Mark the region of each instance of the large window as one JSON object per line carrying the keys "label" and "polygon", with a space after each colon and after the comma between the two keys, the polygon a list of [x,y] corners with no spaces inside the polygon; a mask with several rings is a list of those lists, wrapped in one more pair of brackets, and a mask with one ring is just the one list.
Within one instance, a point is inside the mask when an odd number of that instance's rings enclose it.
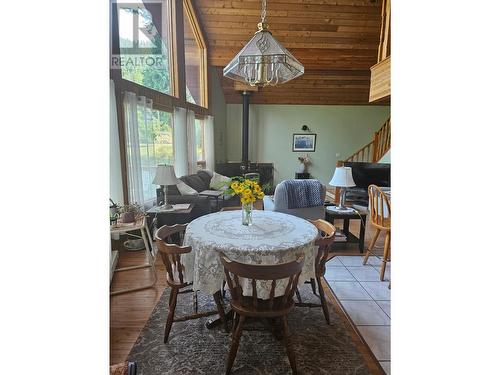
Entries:
{"label": "large window", "polygon": [[196,149],[197,161],[205,161],[204,139],[205,134],[204,133],[204,121],[199,119],[195,119],[195,131],[196,145]]}
{"label": "large window", "polygon": [[[153,110],[142,107],[138,107],[138,119],[139,141],[142,178],[142,182],[145,202],[156,197],[156,189],[158,186],[152,184],[156,171],[157,164],[174,164],[173,139],[172,117],[171,113],[158,110]],[[146,110],[146,114],[141,112]]]}
{"label": "large window", "polygon": [[186,100],[191,103],[206,107],[207,103],[206,96],[206,48],[194,15],[194,12],[189,1],[184,1],[184,36],[185,58],[186,86]]}
{"label": "large window", "polygon": [[173,95],[172,74],[172,32],[170,0],[164,0],[160,2],[148,2],[148,8],[140,1],[134,2],[118,3],[119,40],[122,78],[169,95]]}

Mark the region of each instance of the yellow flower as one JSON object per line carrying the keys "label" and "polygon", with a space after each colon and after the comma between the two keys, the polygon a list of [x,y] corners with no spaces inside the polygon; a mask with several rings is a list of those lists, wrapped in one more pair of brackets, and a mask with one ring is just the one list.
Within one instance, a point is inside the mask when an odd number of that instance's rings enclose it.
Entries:
{"label": "yellow flower", "polygon": [[239,183],[235,181],[231,183],[230,187],[234,190],[236,190],[239,185]]}
{"label": "yellow flower", "polygon": [[258,193],[261,191],[261,188],[257,183],[254,187],[254,191]]}
{"label": "yellow flower", "polygon": [[252,195],[252,191],[251,190],[247,188],[247,189],[244,190],[243,193],[244,196],[248,196],[247,197]]}
{"label": "yellow flower", "polygon": [[247,204],[251,202],[250,199],[250,198],[245,197],[241,197],[240,201],[241,201],[242,204]]}
{"label": "yellow flower", "polygon": [[243,187],[240,185],[239,185],[234,189],[232,189],[236,192],[235,193],[239,194],[243,192]]}
{"label": "yellow flower", "polygon": [[265,194],[262,192],[261,192],[257,194],[258,199],[263,199]]}

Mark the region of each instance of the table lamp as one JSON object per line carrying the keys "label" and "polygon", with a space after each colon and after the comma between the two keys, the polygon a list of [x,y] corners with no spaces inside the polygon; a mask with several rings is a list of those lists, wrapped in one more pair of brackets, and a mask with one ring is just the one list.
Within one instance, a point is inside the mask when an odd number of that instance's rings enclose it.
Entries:
{"label": "table lamp", "polygon": [[352,171],[351,167],[337,167],[331,180],[329,183],[329,185],[341,188],[339,204],[337,208],[339,210],[349,210],[345,207],[345,203],[346,187],[352,187],[356,186],[352,176]]}
{"label": "table lamp", "polygon": [[158,165],[156,170],[156,174],[154,178],[152,183],[158,185],[162,186],[164,190],[164,200],[163,205],[159,208],[164,209],[173,209],[172,205],[168,204],[167,199],[167,187],[170,185],[176,185],[179,181],[175,174],[174,167],[171,165]]}

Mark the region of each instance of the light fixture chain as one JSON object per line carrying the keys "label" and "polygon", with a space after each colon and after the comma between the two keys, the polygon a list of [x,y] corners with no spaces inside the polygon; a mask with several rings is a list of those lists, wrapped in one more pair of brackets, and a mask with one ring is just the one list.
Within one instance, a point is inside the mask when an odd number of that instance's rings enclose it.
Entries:
{"label": "light fixture chain", "polygon": [[267,4],[267,0],[262,0],[262,4],[261,19],[262,23],[265,23],[266,16],[267,12],[266,10]]}

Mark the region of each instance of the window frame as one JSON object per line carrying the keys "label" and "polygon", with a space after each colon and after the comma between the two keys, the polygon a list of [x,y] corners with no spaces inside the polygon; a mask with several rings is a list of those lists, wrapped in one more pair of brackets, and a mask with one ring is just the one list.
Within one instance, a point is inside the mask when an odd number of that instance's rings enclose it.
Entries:
{"label": "window frame", "polygon": [[[186,11],[187,18],[193,32],[197,44],[200,49],[200,101],[199,106],[206,108],[208,108],[208,87],[207,50],[207,45],[204,37],[191,0],[183,0],[183,11]],[[185,99],[187,100],[187,96]],[[184,73],[185,75],[185,68]],[[183,38],[184,41],[184,35]]]}
{"label": "window frame", "polygon": [[[123,78],[121,68],[111,70],[111,78],[116,82],[117,80],[130,82],[132,84],[157,92],[162,95],[179,98],[179,83],[177,78],[179,74],[177,61],[178,57],[177,50],[176,27],[176,17],[175,0],[162,0],[163,4],[167,3],[166,7],[162,6],[162,23],[161,27],[162,33],[161,37],[164,39],[168,33],[168,41],[169,75],[171,87],[171,93],[165,93],[124,78]],[[120,46],[120,33],[118,9],[118,4],[112,0],[112,42],[113,54],[117,55],[121,55]],[[144,8],[153,16],[150,9],[147,5],[147,1],[140,0]],[[165,13],[163,9],[167,9],[166,13],[167,17],[164,17]],[[153,24],[158,31],[157,25],[153,22]]]}

